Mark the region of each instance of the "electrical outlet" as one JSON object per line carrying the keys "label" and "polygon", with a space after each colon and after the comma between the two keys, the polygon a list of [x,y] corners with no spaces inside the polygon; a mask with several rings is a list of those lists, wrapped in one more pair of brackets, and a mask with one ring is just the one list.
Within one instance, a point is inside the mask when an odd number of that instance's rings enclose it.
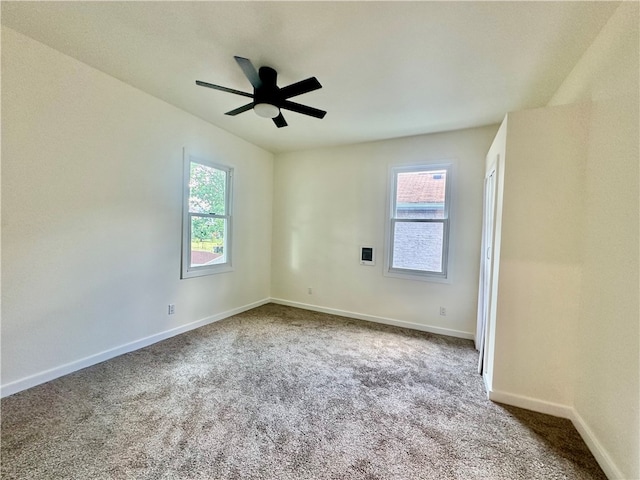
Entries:
{"label": "electrical outlet", "polygon": [[312,295],[313,291],[312,287],[308,287],[308,294],[311,295]]}
{"label": "electrical outlet", "polygon": [[444,307],[440,307],[440,316],[446,316],[446,308]]}
{"label": "electrical outlet", "polygon": [[175,314],[175,304],[169,304],[168,307],[168,315],[172,315]]}

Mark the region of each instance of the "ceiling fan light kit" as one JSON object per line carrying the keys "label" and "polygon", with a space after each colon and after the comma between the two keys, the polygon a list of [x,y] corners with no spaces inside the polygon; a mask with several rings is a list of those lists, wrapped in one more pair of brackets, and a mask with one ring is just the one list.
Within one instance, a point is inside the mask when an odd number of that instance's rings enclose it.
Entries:
{"label": "ceiling fan light kit", "polygon": [[276,106],[268,103],[259,103],[254,105],[253,109],[256,114],[261,117],[266,118],[273,118],[277,117],[280,113],[280,109]]}
{"label": "ceiling fan light kit", "polygon": [[226,115],[234,116],[251,109],[259,116],[273,119],[274,124],[279,128],[288,126],[280,110],[284,109],[321,119],[326,115],[326,111],[293,102],[287,99],[322,88],[315,76],[281,88],[277,86],[277,72],[273,68],[264,66],[257,71],[250,60],[242,57],[234,56],[236,61],[253,87],[253,94],[196,80],[196,85],[219,90],[251,98],[253,102],[227,112]]}

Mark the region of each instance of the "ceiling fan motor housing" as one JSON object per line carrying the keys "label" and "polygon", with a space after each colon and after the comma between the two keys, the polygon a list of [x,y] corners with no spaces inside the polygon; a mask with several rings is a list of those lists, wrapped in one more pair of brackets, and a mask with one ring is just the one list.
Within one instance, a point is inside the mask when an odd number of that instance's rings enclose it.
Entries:
{"label": "ceiling fan motor housing", "polygon": [[254,104],[266,103],[278,106],[278,93],[280,89],[276,86],[277,80],[277,71],[270,67],[264,66],[259,68],[258,74],[261,81],[261,85],[254,88]]}

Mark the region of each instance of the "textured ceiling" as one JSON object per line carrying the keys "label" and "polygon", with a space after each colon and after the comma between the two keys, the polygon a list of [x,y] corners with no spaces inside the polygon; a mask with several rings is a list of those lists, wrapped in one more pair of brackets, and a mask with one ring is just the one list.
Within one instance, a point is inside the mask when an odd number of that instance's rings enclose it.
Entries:
{"label": "textured ceiling", "polygon": [[[2,23],[14,29],[270,151],[280,152],[450,130],[499,122],[506,112],[545,105],[620,3],[614,2],[162,2],[2,2]],[[195,86],[196,79],[248,92],[252,89],[232,56],[250,57],[256,68],[265,64],[278,70],[280,87],[316,75],[324,88],[298,97],[294,101],[329,111],[323,120],[284,111],[289,126],[281,129],[250,111],[231,118],[223,113],[246,103],[243,97]]]}

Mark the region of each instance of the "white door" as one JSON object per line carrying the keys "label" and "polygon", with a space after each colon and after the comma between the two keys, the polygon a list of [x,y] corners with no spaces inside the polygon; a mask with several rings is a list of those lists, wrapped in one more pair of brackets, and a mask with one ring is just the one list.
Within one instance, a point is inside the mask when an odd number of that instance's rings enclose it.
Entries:
{"label": "white door", "polygon": [[483,211],[483,222],[480,275],[479,288],[477,325],[476,340],[476,347],[479,351],[478,372],[482,375],[485,355],[485,345],[489,316],[489,309],[492,275],[492,250],[494,235],[494,225],[496,194],[496,170],[494,166],[488,172],[485,177]]}

